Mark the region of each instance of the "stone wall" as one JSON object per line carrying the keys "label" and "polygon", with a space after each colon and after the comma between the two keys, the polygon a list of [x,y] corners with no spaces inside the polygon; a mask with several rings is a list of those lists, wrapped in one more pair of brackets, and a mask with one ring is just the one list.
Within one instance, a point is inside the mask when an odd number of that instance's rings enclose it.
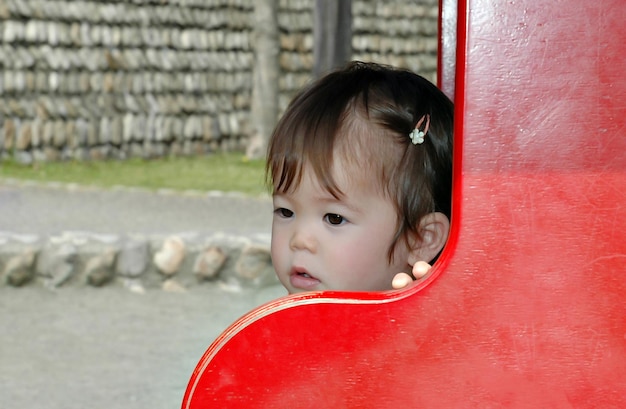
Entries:
{"label": "stone wall", "polygon": [[[254,41],[252,35],[254,12],[254,0],[0,0],[0,95],[0,157],[13,157],[20,162],[141,157],[147,158],[168,155],[195,155],[218,151],[243,151],[248,137],[252,70],[254,66]],[[438,2],[434,0],[353,0],[353,58],[390,64],[411,69],[434,81],[436,68]],[[280,107],[284,108],[295,92],[309,81],[313,63],[313,0],[279,0],[281,89]]]}

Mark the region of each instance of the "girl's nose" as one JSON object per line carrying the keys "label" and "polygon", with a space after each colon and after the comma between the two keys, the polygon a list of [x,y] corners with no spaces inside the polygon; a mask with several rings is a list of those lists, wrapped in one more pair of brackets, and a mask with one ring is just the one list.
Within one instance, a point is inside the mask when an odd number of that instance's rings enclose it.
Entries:
{"label": "girl's nose", "polygon": [[292,250],[308,251],[312,253],[315,253],[317,249],[317,241],[312,233],[306,229],[300,228],[293,232],[289,245]]}

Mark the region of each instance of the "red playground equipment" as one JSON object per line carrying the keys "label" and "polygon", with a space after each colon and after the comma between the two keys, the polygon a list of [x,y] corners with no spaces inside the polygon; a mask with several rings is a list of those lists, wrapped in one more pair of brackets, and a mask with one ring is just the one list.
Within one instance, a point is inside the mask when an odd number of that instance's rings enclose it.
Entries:
{"label": "red playground equipment", "polygon": [[622,0],[458,0],[444,1],[442,8],[442,68],[439,85],[455,99],[455,143],[454,196],[451,239],[430,276],[404,290],[379,293],[317,292],[282,298],[256,309],[233,324],[209,347],[192,375],[181,407],[187,409],[214,408],[526,408],[626,408],[626,74],[626,3]]}

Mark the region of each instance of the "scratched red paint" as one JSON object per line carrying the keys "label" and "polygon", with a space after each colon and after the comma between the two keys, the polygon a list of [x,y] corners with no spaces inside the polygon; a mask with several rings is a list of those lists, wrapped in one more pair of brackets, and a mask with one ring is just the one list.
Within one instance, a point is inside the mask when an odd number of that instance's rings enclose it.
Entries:
{"label": "scratched red paint", "polygon": [[626,2],[619,0],[592,1],[584,0],[461,0],[457,13],[443,13],[459,20],[456,82],[452,88],[450,75],[441,75],[442,87],[455,93],[456,115],[454,212],[451,238],[443,257],[427,280],[403,291],[375,294],[317,293],[281,299],[258,309],[233,325],[209,348],[191,377],[182,408],[297,408],[500,407],[567,408],[626,407],[626,119],[626,59],[622,58],[626,34]]}

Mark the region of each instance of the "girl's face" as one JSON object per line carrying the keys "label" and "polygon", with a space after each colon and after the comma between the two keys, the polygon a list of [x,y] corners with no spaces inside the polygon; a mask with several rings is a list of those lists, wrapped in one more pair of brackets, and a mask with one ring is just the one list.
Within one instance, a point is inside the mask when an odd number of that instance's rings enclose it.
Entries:
{"label": "girl's face", "polygon": [[389,262],[388,252],[396,232],[397,216],[393,203],[380,192],[375,181],[348,176],[364,169],[345,169],[336,160],[333,175],[344,196],[339,201],[319,185],[314,173],[309,167],[304,167],[301,182],[295,191],[288,193],[276,193],[273,198],[274,209],[271,250],[273,262],[278,278],[290,293],[315,290],[376,291],[391,289],[392,278],[399,272],[410,272],[408,251],[404,245],[398,245],[395,249],[393,259]]}

